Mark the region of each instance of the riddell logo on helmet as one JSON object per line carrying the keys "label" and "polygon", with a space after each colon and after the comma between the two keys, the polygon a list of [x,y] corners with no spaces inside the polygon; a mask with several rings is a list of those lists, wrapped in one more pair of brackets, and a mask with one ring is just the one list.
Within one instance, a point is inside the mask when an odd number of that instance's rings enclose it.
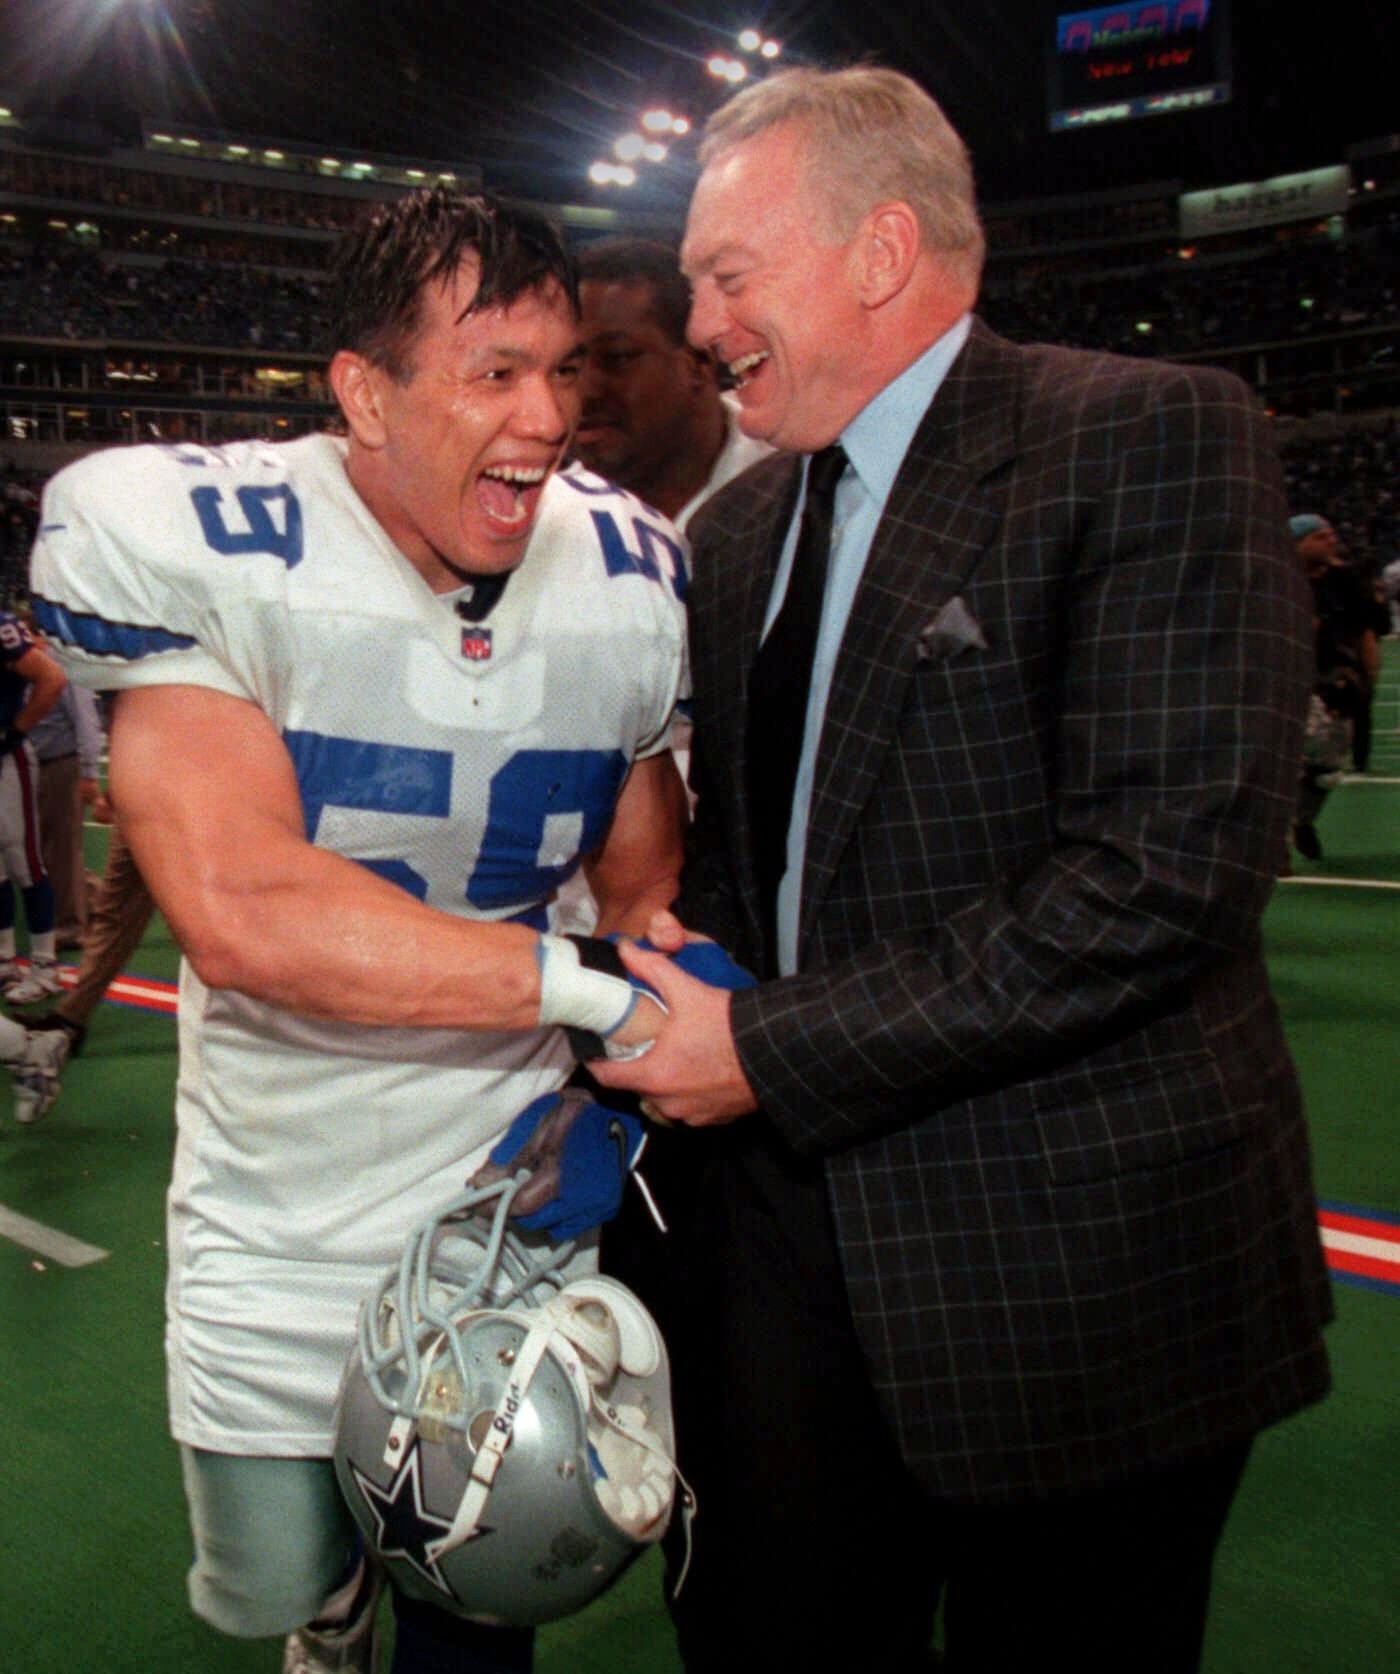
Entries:
{"label": "riddell logo on helmet", "polygon": [[512,1435],[515,1421],[521,1406],[524,1392],[517,1383],[511,1383],[508,1388],[503,1410],[499,1411],[495,1416],[492,1428],[508,1438]]}

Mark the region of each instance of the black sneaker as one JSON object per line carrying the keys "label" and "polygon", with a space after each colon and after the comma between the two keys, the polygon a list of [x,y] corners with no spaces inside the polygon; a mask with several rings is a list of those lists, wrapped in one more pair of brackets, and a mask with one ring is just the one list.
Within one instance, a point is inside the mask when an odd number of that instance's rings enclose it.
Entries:
{"label": "black sneaker", "polygon": [[69,1057],[76,1057],[81,1052],[87,1031],[86,1026],[68,1019],[55,1011],[24,1020],[24,1026],[31,1031],[40,1031],[62,1029],[69,1035]]}
{"label": "black sneaker", "polygon": [[1315,826],[1309,822],[1300,822],[1295,825],[1293,832],[1293,842],[1298,851],[1308,860],[1319,860],[1322,855],[1322,847]]}

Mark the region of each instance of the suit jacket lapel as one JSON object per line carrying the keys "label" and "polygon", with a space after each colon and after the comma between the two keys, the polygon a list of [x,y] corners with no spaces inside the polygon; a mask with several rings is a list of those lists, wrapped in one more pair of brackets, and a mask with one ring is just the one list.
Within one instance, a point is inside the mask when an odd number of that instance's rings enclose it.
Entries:
{"label": "suit jacket lapel", "polygon": [[839,653],[821,735],[807,835],[799,947],[804,947],[851,833],[874,788],[918,664],[919,635],[940,607],[960,592],[1001,521],[1000,498],[986,479],[1014,452],[1016,396],[1013,357],[999,340],[977,324],[911,442],[872,544]]}

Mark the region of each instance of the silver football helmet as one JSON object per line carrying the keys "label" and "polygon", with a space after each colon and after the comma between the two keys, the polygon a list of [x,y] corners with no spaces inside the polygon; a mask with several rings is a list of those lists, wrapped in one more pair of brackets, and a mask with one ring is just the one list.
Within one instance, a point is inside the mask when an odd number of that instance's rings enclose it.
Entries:
{"label": "silver football helmet", "polygon": [[335,1465],[340,1485],[365,1539],[403,1591],[471,1619],[523,1627],[577,1611],[608,1586],[640,1551],[660,1538],[669,1521],[676,1485],[667,1357],[662,1337],[646,1309],[623,1284],[599,1275],[566,1282],[561,1271],[573,1245],[531,1247],[505,1225],[520,1182],[511,1179],[464,1192],[412,1235],[400,1260],[362,1304],[357,1345],[347,1360],[337,1408]]}

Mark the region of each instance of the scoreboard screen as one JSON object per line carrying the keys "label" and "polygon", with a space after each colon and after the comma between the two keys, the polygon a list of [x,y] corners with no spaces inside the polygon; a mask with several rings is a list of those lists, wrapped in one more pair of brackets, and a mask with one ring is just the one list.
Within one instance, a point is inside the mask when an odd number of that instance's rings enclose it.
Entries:
{"label": "scoreboard screen", "polygon": [[1228,0],[1150,0],[1146,3],[1111,5],[1061,14],[1054,19],[1048,82],[1049,126],[1056,132],[1145,116],[1176,113],[1227,101],[1231,94]]}

